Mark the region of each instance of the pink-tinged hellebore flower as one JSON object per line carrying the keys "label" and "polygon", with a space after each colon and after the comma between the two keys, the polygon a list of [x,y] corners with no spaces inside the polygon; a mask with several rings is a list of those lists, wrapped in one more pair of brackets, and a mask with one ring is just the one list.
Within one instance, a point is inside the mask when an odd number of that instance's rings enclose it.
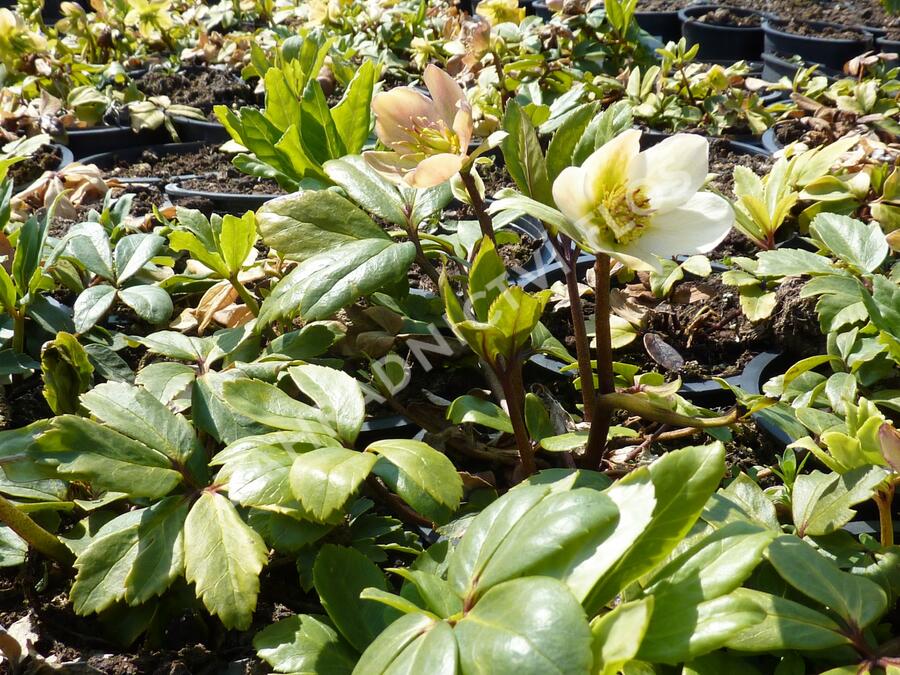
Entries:
{"label": "pink-tinged hellebore flower", "polygon": [[659,269],[657,257],[666,258],[681,254],[707,253],[713,249],[726,237],[734,222],[733,208],[723,197],[701,190],[708,175],[708,141],[699,135],[677,134],[641,153],[639,146],[641,131],[627,130],[605,144],[588,157],[581,167],[567,167],[553,183],[553,199],[567,222],[560,229],[588,251],[608,254],[631,268],[640,270]]}
{"label": "pink-tinged hellebore flower", "polygon": [[366,151],[363,156],[371,166],[389,178],[416,188],[428,188],[442,184],[460,171],[468,159],[468,146],[472,136],[473,125],[471,108],[461,87],[446,73],[434,65],[429,65],[424,72],[424,81],[432,98],[411,87],[399,87],[376,95],[371,103],[376,119],[375,129],[379,139],[390,151]]}

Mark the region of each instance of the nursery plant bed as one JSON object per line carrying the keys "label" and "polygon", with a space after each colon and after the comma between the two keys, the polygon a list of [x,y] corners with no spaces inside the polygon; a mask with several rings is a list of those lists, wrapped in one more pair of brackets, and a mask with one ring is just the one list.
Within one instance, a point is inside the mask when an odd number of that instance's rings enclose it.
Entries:
{"label": "nursery plant bed", "polygon": [[761,25],[765,15],[757,11],[735,8],[729,8],[719,5],[693,5],[679,10],[678,15],[682,22],[682,35],[686,38],[688,45],[700,44],[698,57],[702,59],[758,60],[763,51],[764,36]]}
{"label": "nursery plant bed", "polygon": [[165,185],[165,192],[176,205],[187,201],[193,203],[208,202],[211,212],[241,214],[249,210],[255,210],[268,201],[286,193],[275,181],[257,178],[243,174],[231,167],[224,172],[212,174],[181,176]]}
{"label": "nursery plant bed", "polygon": [[207,67],[187,67],[173,73],[158,69],[150,70],[136,81],[137,88],[149,96],[167,96],[173,103],[191,106],[197,108],[212,122],[217,122],[213,109],[216,105],[224,105],[231,108],[237,108],[248,105],[256,105],[257,99],[251,86],[237,75],[223,68]]}
{"label": "nursery plant bed", "polygon": [[840,24],[821,22],[811,22],[794,20],[786,21],[774,19],[768,19],[762,24],[765,35],[765,51],[771,53],[795,54],[806,60],[824,65],[835,70],[840,70],[846,62],[871,48],[873,43],[873,36],[864,30]]}

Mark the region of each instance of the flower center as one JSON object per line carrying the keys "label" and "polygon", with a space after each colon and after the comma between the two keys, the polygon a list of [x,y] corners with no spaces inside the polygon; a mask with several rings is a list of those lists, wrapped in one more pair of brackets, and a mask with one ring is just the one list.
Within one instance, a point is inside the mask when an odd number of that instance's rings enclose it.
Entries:
{"label": "flower center", "polygon": [[415,140],[400,143],[401,148],[394,148],[406,154],[430,156],[443,153],[460,154],[460,143],[457,134],[445,124],[442,120],[434,121],[424,117],[419,117],[411,120],[411,126],[405,129]]}
{"label": "flower center", "polygon": [[623,245],[632,242],[640,236],[642,230],[649,222],[652,212],[649,199],[641,187],[630,189],[625,183],[606,193],[600,203],[595,206],[593,213],[595,223],[607,230],[616,243]]}

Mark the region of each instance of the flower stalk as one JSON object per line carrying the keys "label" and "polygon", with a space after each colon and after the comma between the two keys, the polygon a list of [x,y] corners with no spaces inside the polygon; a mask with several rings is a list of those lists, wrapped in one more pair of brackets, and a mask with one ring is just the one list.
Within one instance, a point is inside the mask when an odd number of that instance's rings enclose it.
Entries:
{"label": "flower stalk", "polygon": [[0,520],[8,526],[14,532],[27,542],[29,546],[45,556],[69,567],[74,561],[74,555],[57,537],[44,529],[7,499],[0,494]]}

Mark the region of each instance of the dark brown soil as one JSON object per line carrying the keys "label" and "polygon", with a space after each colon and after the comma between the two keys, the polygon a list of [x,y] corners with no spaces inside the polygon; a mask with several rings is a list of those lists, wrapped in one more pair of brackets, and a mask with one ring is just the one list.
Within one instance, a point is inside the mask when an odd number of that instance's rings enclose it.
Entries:
{"label": "dark brown soil", "polygon": [[717,139],[710,142],[710,152],[709,171],[718,175],[709,184],[729,198],[734,198],[733,185],[733,170],[735,166],[745,166],[761,176],[767,173],[773,163],[770,157],[745,153],[734,150],[727,141]]}
{"label": "dark brown soil", "polygon": [[637,12],[663,12],[676,11],[691,4],[690,0],[639,0],[637,8]]}
{"label": "dark brown soil", "polygon": [[57,147],[50,145],[44,145],[37,149],[31,156],[9,167],[8,175],[16,188],[21,189],[26,187],[42,175],[46,171],[57,169],[62,158],[61,151]]}
{"label": "dark brown soil", "polygon": [[229,166],[228,168],[209,176],[184,180],[180,182],[181,186],[188,189],[216,193],[278,195],[287,194],[274,180],[257,178],[242,173],[233,166]]}
{"label": "dark brown soil", "polygon": [[838,26],[814,25],[808,22],[795,20],[783,22],[773,22],[772,27],[778,30],[789,33],[804,36],[822,39],[841,40],[864,40],[866,37],[865,33],[847,26]]}
{"label": "dark brown soil", "polygon": [[736,13],[725,7],[720,7],[714,10],[695,17],[695,20],[699,22],[713,25],[743,27],[758,27],[761,23],[761,16],[754,14],[744,15]]}
{"label": "dark brown soil", "polygon": [[[826,123],[821,120],[816,120],[815,124],[811,124],[811,118],[791,118],[778,122],[774,128],[775,137],[783,146],[795,141],[800,141],[811,148],[828,144],[852,132],[866,133],[867,129],[865,125],[858,124],[855,114],[836,111],[831,120]],[[889,142],[897,139],[887,138]]]}
{"label": "dark brown soil", "polygon": [[196,175],[226,171],[232,169],[236,170],[231,163],[231,155],[219,152],[215,146],[208,145],[188,154],[174,154],[160,155],[152,150],[145,150],[139,160],[132,163],[121,161],[113,168],[106,172],[106,177],[135,178],[159,177],[164,181],[178,176],[191,175]]}
{"label": "dark brown soil", "polygon": [[[25,380],[6,386],[0,394],[0,400],[3,404],[0,414],[0,429],[15,429],[23,427],[37,420],[53,416],[52,412],[43,395],[43,381],[38,374]],[[0,625],[4,625],[1,621]]]}
{"label": "dark brown soil", "polygon": [[149,72],[137,80],[137,85],[140,90],[149,96],[167,95],[173,103],[192,106],[198,108],[212,121],[218,121],[213,112],[214,105],[223,105],[233,108],[256,104],[256,97],[250,85],[238,76],[224,70],[209,68],[193,68],[175,73],[169,73],[157,70]]}

